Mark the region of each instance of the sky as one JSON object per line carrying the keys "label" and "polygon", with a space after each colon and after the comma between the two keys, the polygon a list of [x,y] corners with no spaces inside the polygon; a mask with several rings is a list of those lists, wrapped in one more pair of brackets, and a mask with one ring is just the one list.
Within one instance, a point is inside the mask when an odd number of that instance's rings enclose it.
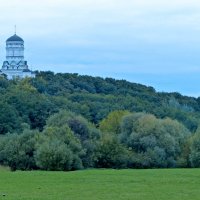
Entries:
{"label": "sky", "polygon": [[112,77],[118,79],[125,79],[129,81],[143,84],[154,87],[157,91],[172,92],[178,92],[184,95],[199,97],[200,91],[200,1],[196,0],[105,0],[17,0],[0,0],[0,64],[5,60],[5,43],[6,39],[14,34],[14,26],[17,25],[17,34],[25,40],[25,58],[28,62],[30,68],[34,70],[44,71],[49,70],[56,72],[66,72],[105,77]]}

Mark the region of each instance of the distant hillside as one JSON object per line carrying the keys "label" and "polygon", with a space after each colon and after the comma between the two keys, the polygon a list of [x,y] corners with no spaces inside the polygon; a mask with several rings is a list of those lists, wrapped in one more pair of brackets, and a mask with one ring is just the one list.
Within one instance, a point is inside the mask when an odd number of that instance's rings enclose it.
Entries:
{"label": "distant hillside", "polygon": [[8,80],[4,77],[0,77],[0,165],[8,166],[13,170],[19,169],[24,170],[36,169],[47,170],[65,170],[65,171],[89,168],[162,168],[185,167],[200,167],[200,152],[199,148],[200,142],[200,130],[199,126],[200,116],[200,99],[184,96],[178,93],[160,93],[155,91],[154,88],[122,80],[117,80],[110,78],[103,79],[99,77],[83,76],[76,74],[55,74],[52,72],[36,72],[36,78],[30,78],[19,80]]}
{"label": "distant hillside", "polygon": [[55,74],[52,72],[49,71],[45,72],[37,72],[34,79],[15,80],[9,81],[3,78],[0,79],[0,113],[1,133],[16,131],[21,129],[21,124],[24,123],[30,124],[31,128],[38,128],[42,130],[49,116],[61,109],[66,109],[82,115],[90,121],[96,124],[96,125],[112,111],[117,110],[127,110],[131,112],[144,112],[154,114],[156,117],[161,118],[169,117],[177,120],[183,123],[186,127],[192,131],[196,130],[198,126],[200,118],[200,98],[198,98],[183,96],[178,93],[164,93],[156,92],[153,87],[149,87],[139,84],[129,82],[125,80],[116,80],[112,78],[105,78],[74,74],[67,73],[63,74],[61,73]]}
{"label": "distant hillside", "polygon": [[106,78],[96,77],[74,74],[60,74],[62,73],[55,74],[52,72],[41,72],[37,73],[37,77],[30,82],[36,88],[38,92],[50,96],[54,99],[54,104],[63,104],[58,102],[62,97],[69,102],[69,109],[70,109],[83,115],[96,124],[106,116],[110,112],[114,110],[128,110],[132,112],[144,112],[151,113],[160,118],[169,117],[177,120],[183,123],[191,130],[195,130],[198,125],[200,117],[199,110],[200,112],[200,98],[198,98],[183,96],[178,93],[164,93],[156,92],[153,87],[149,87],[139,84],[129,82],[125,80],[116,80],[112,78]]}

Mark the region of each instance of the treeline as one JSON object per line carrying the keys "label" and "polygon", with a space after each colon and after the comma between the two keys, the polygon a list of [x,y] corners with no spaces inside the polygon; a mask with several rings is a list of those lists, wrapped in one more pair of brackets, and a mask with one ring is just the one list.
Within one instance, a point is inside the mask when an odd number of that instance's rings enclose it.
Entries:
{"label": "treeline", "polygon": [[101,123],[98,130],[93,124],[81,116],[65,110],[59,112],[49,117],[43,131],[33,130],[24,125],[24,130],[20,133],[7,134],[0,137],[0,164],[10,166],[13,171],[17,169],[24,170],[40,169],[45,170],[74,170],[86,168],[159,168],[182,167],[200,167],[200,130],[193,134],[183,125],[175,120],[167,119],[157,119],[154,115],[142,113],[130,113],[127,111],[115,111],[110,113]]}
{"label": "treeline", "polygon": [[56,170],[73,170],[87,168],[145,168],[178,167],[198,167],[200,164],[200,134],[199,121],[200,99],[183,96],[177,93],[158,93],[152,87],[148,87],[138,84],[128,82],[124,80],[117,80],[109,78],[104,79],[99,77],[83,76],[76,74],[55,74],[51,72],[37,72],[37,76],[33,79],[14,80],[8,81],[5,77],[0,77],[0,164],[9,166],[14,170],[18,169],[27,170],[33,169]]}

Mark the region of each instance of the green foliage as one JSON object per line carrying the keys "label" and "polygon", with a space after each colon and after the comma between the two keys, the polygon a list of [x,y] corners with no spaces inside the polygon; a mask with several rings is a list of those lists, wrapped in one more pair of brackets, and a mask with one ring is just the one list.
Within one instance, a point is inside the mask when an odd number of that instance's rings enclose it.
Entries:
{"label": "green foliage", "polygon": [[140,168],[155,167],[179,167],[199,166],[198,143],[198,134],[193,135],[196,131],[200,121],[200,99],[183,96],[178,93],[158,93],[151,87],[133,83],[123,80],[117,80],[110,78],[103,79],[99,77],[83,76],[76,74],[55,74],[52,72],[36,72],[36,78],[18,79],[8,81],[5,77],[0,77],[0,136],[0,164],[9,165],[13,170],[18,169],[34,169],[36,168],[48,170],[72,170],[91,167],[111,167],[115,168],[128,167]]}
{"label": "green foliage", "polygon": [[105,132],[119,134],[121,131],[121,121],[123,116],[130,114],[130,112],[121,110],[119,111],[114,111],[110,113],[109,114],[107,117],[100,122],[100,126],[99,127],[102,132]]}
{"label": "green foliage", "polygon": [[[9,81],[2,77],[0,77],[0,94],[1,102],[7,110],[0,112],[4,114],[11,113],[15,118],[13,125],[9,124],[5,128],[6,124],[2,125],[1,135],[7,132],[21,132],[21,123],[28,123],[32,129],[39,129],[41,132],[46,124],[47,118],[61,109],[69,110],[79,115],[79,114],[83,116],[89,121],[98,125],[110,112],[120,110],[126,110],[130,112],[145,112],[153,114],[159,118],[169,117],[182,123],[193,132],[197,129],[200,117],[200,100],[194,98],[182,96],[177,93],[156,93],[153,88],[133,83],[123,80],[117,80],[110,78],[103,79],[99,77],[83,76],[76,74],[55,74],[52,72],[37,72],[36,78],[19,80],[17,79]],[[0,116],[0,124],[7,120],[6,114],[5,118]],[[11,110],[15,113],[14,116]]]}
{"label": "green foliage", "polygon": [[[53,115],[48,119],[47,123],[47,127],[51,127],[57,128],[57,132],[59,132],[62,128],[63,127],[68,127],[71,133],[71,136],[68,135],[68,138],[71,138],[68,142],[72,143],[72,138],[76,139],[80,144],[78,145],[82,145],[78,148],[83,151],[81,155],[76,157],[76,161],[79,168],[83,167],[81,166],[88,167],[93,167],[94,165],[94,151],[96,148],[96,141],[100,136],[100,131],[95,128],[94,126],[81,116],[78,116],[74,113],[63,110],[60,111],[60,112]],[[49,128],[48,128],[44,131],[48,133],[50,133]],[[78,160],[79,157],[81,157],[82,161]],[[75,143],[76,145],[75,139],[73,145],[76,146]],[[61,135],[61,133],[59,137],[60,139]],[[63,142],[64,138],[62,138]]]}
{"label": "green foliage", "polygon": [[20,126],[22,121],[16,109],[15,109],[7,103],[5,102],[0,102],[0,134],[4,134],[9,132],[13,132],[19,130],[20,130],[21,127]]}
{"label": "green foliage", "polygon": [[177,159],[181,153],[183,149],[183,145],[185,144],[187,140],[190,136],[190,132],[181,124],[176,121],[169,119],[158,119],[152,115],[141,113],[135,113],[137,114],[132,114],[124,117],[122,123],[122,132],[120,136],[122,142],[128,146],[126,147],[133,149],[133,151],[137,153],[137,159],[135,165],[143,167],[175,167]]}
{"label": "green foliage", "polygon": [[112,168],[110,167],[117,168],[126,168],[128,164],[129,160],[129,153],[127,149],[121,144],[119,142],[116,137],[111,135],[106,134],[102,136],[102,137],[97,145],[95,159],[95,165],[96,167],[107,168]]}
{"label": "green foliage", "polygon": [[194,136],[191,139],[190,152],[191,150],[190,154],[190,158],[191,166],[194,167],[200,167],[200,129],[198,129]]}
{"label": "green foliage", "polygon": [[48,138],[46,138],[46,140],[38,146],[35,156],[37,166],[41,168],[41,169],[50,170],[68,170],[72,169],[73,158],[73,154],[71,150],[69,149],[67,145],[64,144],[61,140],[57,139],[51,140]]}
{"label": "green foliage", "polygon": [[67,125],[64,125],[60,127],[54,126],[48,126],[44,129],[43,134],[39,139],[37,144],[37,148],[35,154],[36,165],[42,169],[49,170],[74,170],[83,168],[82,163],[81,156],[85,154],[80,143],[79,139],[75,137],[75,136],[71,130]]}
{"label": "green foliage", "polygon": [[79,139],[84,140],[91,138],[99,137],[99,133],[92,124],[87,121],[86,119],[79,115],[77,116],[75,113],[69,112],[65,110],[60,110],[60,112],[53,115],[47,120],[47,126],[60,127],[67,125]]}
{"label": "green foliage", "polygon": [[17,135],[19,134],[8,135],[1,138],[0,145],[0,163],[6,165],[7,165],[13,170],[19,169],[24,170],[37,169],[34,158],[34,154],[36,142],[35,135],[39,133],[32,131],[28,130],[24,130],[23,134]]}

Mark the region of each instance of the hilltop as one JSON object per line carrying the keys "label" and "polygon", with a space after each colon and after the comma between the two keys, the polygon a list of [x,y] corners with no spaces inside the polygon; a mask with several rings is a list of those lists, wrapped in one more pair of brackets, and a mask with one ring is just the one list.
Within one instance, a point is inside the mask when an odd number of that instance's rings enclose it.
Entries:
{"label": "hilltop", "polygon": [[189,97],[176,93],[172,93],[156,92],[154,88],[122,80],[116,80],[112,78],[105,78],[66,73],[64,74],[60,73],[56,74],[49,72],[36,72],[36,77],[32,78],[8,80],[2,76],[0,80],[0,132],[1,136],[0,147],[0,164],[10,166],[12,170],[21,169],[70,170],[81,169],[90,167],[119,168],[190,167],[199,166],[198,148],[200,135],[199,128],[200,112],[200,98]]}
{"label": "hilltop", "polygon": [[[200,117],[199,113],[200,109],[200,98],[198,98],[183,96],[178,93],[172,93],[156,92],[153,87],[149,87],[139,84],[129,82],[125,80],[116,80],[112,78],[104,78],[65,73],[65,74],[49,72],[37,72],[36,77],[37,78],[31,79],[7,81],[6,79],[1,78],[0,83],[1,94],[0,95],[0,104],[3,105],[0,109],[7,109],[12,111],[14,119],[8,117],[8,124],[10,119],[14,126],[15,130],[19,124],[18,120],[30,124],[31,128],[39,128],[41,131],[45,124],[45,120],[52,114],[56,112],[60,109],[67,109],[82,115],[92,122],[96,124],[96,125],[112,111],[117,110],[128,110],[131,112],[144,112],[153,114],[160,118],[170,117],[181,122],[188,128],[193,131],[195,131],[198,125]],[[3,132],[10,131],[12,130],[7,126],[7,130],[3,130]],[[0,115],[0,122],[2,117],[5,117]]]}

